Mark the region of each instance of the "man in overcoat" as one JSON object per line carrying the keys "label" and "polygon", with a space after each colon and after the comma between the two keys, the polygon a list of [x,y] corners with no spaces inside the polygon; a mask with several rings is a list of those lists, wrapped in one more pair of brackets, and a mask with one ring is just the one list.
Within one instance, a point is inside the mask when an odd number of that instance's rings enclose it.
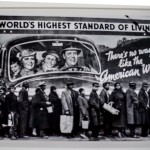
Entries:
{"label": "man in overcoat", "polygon": [[14,127],[10,127],[10,132],[11,130],[10,135],[12,140],[13,140],[17,139],[18,135],[17,136],[18,132],[17,134],[18,129],[19,117],[19,110],[17,96],[15,94],[15,86],[12,84],[11,84],[8,89],[9,89],[9,93],[7,94],[5,100],[6,98],[6,102],[8,113],[8,115],[10,115],[12,120],[13,126]]}
{"label": "man in overcoat", "polygon": [[29,109],[29,103],[28,94],[29,84],[26,82],[25,81],[22,85],[22,88],[19,92],[18,100],[19,102],[19,106],[20,122],[20,129],[19,127],[20,137],[22,138],[26,138],[28,137],[27,134],[28,121]]}
{"label": "man in overcoat", "polygon": [[131,137],[135,137],[136,139],[137,135],[135,135],[135,129],[136,127],[139,123],[139,117],[138,108],[139,102],[138,97],[135,91],[136,87],[136,83],[134,82],[130,82],[129,85],[129,87],[126,92],[126,107],[127,111],[126,109],[127,113],[127,123],[129,127],[130,131],[130,135]]}
{"label": "man in overcoat", "polygon": [[[112,131],[112,119],[111,121],[112,117],[112,116],[108,111],[104,110],[103,111],[103,115],[104,129],[104,135],[106,136],[110,136]],[[103,107],[104,103],[108,104],[110,101],[110,96],[109,92],[110,82],[104,82],[103,84],[103,88],[101,92],[100,93],[100,102]]]}
{"label": "man in overcoat", "polygon": [[100,118],[100,101],[99,97],[97,93],[99,86],[99,84],[97,83],[93,83],[92,86],[92,90],[90,94],[89,103],[90,118],[91,124],[92,133],[92,137],[97,138],[99,134]]}
{"label": "man in overcoat", "polygon": [[45,82],[40,82],[38,86],[40,90],[38,90],[38,92],[36,94],[35,104],[38,108],[38,113],[37,111],[38,115],[37,113],[38,117],[38,127],[40,131],[40,136],[43,138],[48,138],[46,131],[47,132],[49,128],[49,114],[47,108],[47,107],[51,105],[51,103],[49,101],[48,97],[45,92],[46,86]]}
{"label": "man in overcoat", "polygon": [[140,119],[140,123],[142,127],[142,131],[141,136],[145,137],[148,136],[149,118],[150,120],[149,111],[150,105],[149,96],[147,91],[148,87],[148,83],[144,82],[143,81],[142,87],[139,92],[138,94],[139,106],[139,111],[140,115],[139,113]]}
{"label": "man in overcoat", "polygon": [[77,101],[78,96],[78,92],[74,90],[73,89],[74,83],[70,82],[66,84],[66,89],[62,92],[61,99],[62,106],[63,110],[63,114],[64,114],[68,115],[73,116],[73,129],[70,137],[72,137],[77,134],[77,133],[79,130],[79,107]]}

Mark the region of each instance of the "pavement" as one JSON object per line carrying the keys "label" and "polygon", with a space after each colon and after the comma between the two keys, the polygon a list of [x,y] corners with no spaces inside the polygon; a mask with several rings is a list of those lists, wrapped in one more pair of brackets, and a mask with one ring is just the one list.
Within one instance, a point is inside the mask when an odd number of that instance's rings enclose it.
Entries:
{"label": "pavement", "polygon": [[45,139],[46,138],[36,137],[31,137],[23,138],[19,138],[16,140],[11,140],[10,138],[6,138],[0,139],[0,143],[2,141],[149,141],[150,143],[150,135],[149,135],[146,137],[140,137],[140,136],[136,138],[126,137],[119,138],[118,136],[113,136],[105,137],[107,136],[98,135],[100,136],[96,139],[92,137],[83,138],[79,136],[76,136],[72,138],[68,138],[64,136],[49,136],[49,137]]}
{"label": "pavement", "polygon": [[3,140],[0,140],[0,150],[10,150],[8,149],[14,150],[12,149],[19,150],[23,150],[30,149],[34,150],[42,149],[46,150],[47,149],[62,149],[66,150],[66,148],[70,150],[76,148],[81,149],[79,148],[88,149],[104,149],[102,148],[110,149],[114,149],[118,148],[120,150],[125,150],[131,148],[137,149],[138,147],[138,150],[142,150],[144,149],[149,150],[150,148],[150,134],[148,137],[144,137],[132,138],[128,137],[118,138],[117,136],[109,137],[105,137],[100,135],[98,139],[97,140],[90,138],[82,138],[79,136],[69,139],[63,136],[49,136],[49,138],[47,139],[40,138],[38,137],[31,137],[24,139],[20,138],[16,140],[12,140],[8,138],[4,138]]}

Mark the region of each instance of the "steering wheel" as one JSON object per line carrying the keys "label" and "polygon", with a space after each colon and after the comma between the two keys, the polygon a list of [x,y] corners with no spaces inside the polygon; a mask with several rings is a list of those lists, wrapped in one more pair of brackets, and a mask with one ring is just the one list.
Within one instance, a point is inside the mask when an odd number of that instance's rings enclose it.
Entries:
{"label": "steering wheel", "polygon": [[83,67],[75,66],[70,66],[72,67],[68,67],[64,69],[61,70],[64,71],[71,71],[69,70],[74,71],[84,71],[84,68]]}

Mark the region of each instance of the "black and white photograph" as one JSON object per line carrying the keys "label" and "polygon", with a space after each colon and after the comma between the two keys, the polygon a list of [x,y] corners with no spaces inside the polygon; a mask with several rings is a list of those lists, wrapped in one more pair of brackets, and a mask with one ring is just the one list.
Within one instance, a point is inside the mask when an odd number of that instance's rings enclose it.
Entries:
{"label": "black and white photograph", "polygon": [[0,11],[0,140],[6,141],[10,140],[21,141],[31,140],[40,141],[111,141],[150,141],[150,15],[143,12],[145,11],[136,10],[137,14],[132,11],[114,10],[108,9],[107,12],[103,9],[98,14],[89,9],[89,15],[84,12],[71,14],[63,13],[59,13],[53,7],[49,14],[43,13],[31,13],[31,10],[26,14],[20,9],[12,15],[5,13],[6,11]]}

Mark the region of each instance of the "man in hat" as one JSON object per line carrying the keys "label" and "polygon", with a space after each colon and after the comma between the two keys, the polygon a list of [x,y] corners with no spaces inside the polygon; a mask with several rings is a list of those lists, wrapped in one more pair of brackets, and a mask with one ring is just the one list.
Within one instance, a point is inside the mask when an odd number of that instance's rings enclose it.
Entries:
{"label": "man in hat", "polygon": [[126,92],[126,101],[127,117],[127,123],[129,127],[130,131],[130,135],[131,137],[135,137],[136,139],[137,135],[135,135],[135,129],[137,125],[138,123],[139,125],[139,122],[138,117],[139,119],[138,112],[138,106],[139,102],[138,97],[135,91],[136,89],[136,83],[134,82],[130,82],[129,85],[129,87]]}
{"label": "man in hat", "polygon": [[[104,135],[106,136],[110,136],[112,133],[112,119],[111,121],[112,117],[111,113],[105,110],[103,110],[103,114],[104,128]],[[103,107],[104,103],[108,104],[110,101],[110,96],[109,92],[110,86],[110,82],[104,82],[103,84],[103,88],[101,92],[100,93],[100,102]]]}
{"label": "man in hat", "polygon": [[50,52],[46,52],[42,54],[42,56],[44,59],[45,60],[41,63],[43,63],[42,66],[42,70],[40,70],[41,72],[58,71],[58,64],[59,58],[58,54],[55,53],[57,52],[52,51]]}
{"label": "man in hat", "polygon": [[100,125],[100,119],[99,121],[100,117],[100,100],[98,95],[97,92],[99,88],[99,84],[97,83],[93,83],[92,86],[92,90],[90,94],[89,103],[90,121],[91,121],[92,137],[94,138],[98,138]]}
{"label": "man in hat", "polygon": [[139,111],[140,121],[141,121],[140,123],[142,127],[142,131],[141,136],[145,137],[148,136],[148,130],[150,117],[149,119],[150,116],[149,115],[150,102],[149,97],[147,90],[148,88],[148,84],[147,82],[143,82],[142,86],[138,94],[139,106]]}
{"label": "man in hat", "polygon": [[94,68],[90,67],[91,68],[84,66],[79,66],[78,61],[79,55],[82,51],[82,49],[76,47],[75,44],[70,43],[66,44],[63,48],[62,53],[61,51],[61,56],[62,56],[65,62],[64,66],[63,66],[59,69],[62,71],[80,71],[91,72],[95,72],[96,70]]}
{"label": "man in hat", "polygon": [[27,134],[28,121],[29,109],[29,103],[28,92],[29,86],[28,82],[23,82],[22,87],[22,88],[19,92],[18,100],[19,102],[19,106],[20,122],[20,131],[19,129],[20,133],[20,137],[22,138],[26,138],[28,137]]}
{"label": "man in hat", "polygon": [[10,135],[12,140],[13,140],[17,139],[17,135],[18,121],[19,121],[18,119],[19,115],[19,111],[17,97],[14,92],[15,92],[15,86],[12,84],[11,84],[8,89],[9,89],[9,92],[6,96],[6,101],[8,113],[9,116],[11,116],[11,120],[13,124],[13,128],[12,126],[11,129]]}
{"label": "man in hat", "polygon": [[35,105],[36,105],[38,110],[37,113],[38,113],[37,116],[38,128],[40,131],[40,137],[44,138],[48,138],[48,136],[46,135],[49,128],[49,116],[48,112],[47,107],[51,105],[51,103],[49,101],[48,97],[45,92],[46,86],[45,82],[41,81],[43,82],[39,82],[38,88],[39,86],[39,90],[36,94]]}
{"label": "man in hat", "polygon": [[34,50],[27,49],[23,49],[20,54],[19,59],[20,59],[22,68],[20,74],[22,76],[27,76],[35,74],[37,71],[35,67],[36,63],[37,63],[36,60],[37,62],[36,57],[36,52],[32,51]]}
{"label": "man in hat", "polygon": [[76,135],[79,130],[79,107],[77,101],[78,95],[78,91],[77,93],[74,89],[73,91],[74,83],[70,82],[66,84],[66,89],[62,92],[61,97],[62,106],[63,110],[63,114],[64,114],[68,115],[73,116],[74,123],[72,132],[70,136],[69,137],[69,138],[74,136],[75,135]]}

